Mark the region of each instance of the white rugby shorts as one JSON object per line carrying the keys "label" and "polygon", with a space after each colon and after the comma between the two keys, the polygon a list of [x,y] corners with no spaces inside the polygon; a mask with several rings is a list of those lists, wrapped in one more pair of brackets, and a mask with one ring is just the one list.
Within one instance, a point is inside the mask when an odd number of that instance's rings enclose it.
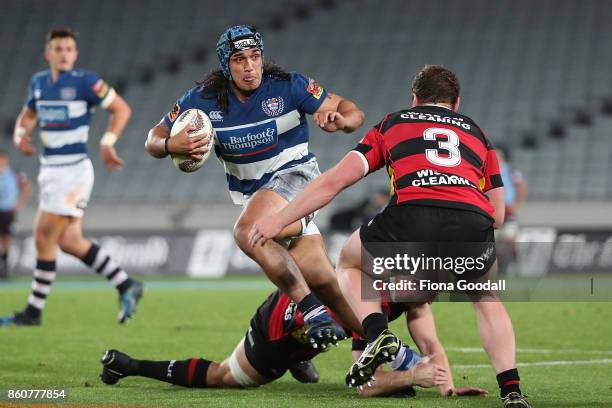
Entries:
{"label": "white rugby shorts", "polygon": [[73,164],[63,165],[42,165],[38,176],[39,194],[39,209],[46,212],[56,214],[77,217],[82,217],[91,195],[94,181],[94,177],[93,166],[89,158],[83,160]]}

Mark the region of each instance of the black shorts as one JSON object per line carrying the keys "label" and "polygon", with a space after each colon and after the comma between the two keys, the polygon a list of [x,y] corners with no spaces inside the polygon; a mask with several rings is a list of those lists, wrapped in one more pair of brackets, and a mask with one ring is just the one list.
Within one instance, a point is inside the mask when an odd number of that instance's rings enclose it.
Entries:
{"label": "black shorts", "polygon": [[[373,256],[393,256],[392,252],[397,252],[397,248],[402,248],[406,245],[397,243],[410,243],[408,246],[416,256],[448,258],[476,258],[481,257],[482,268],[461,272],[456,276],[468,280],[473,280],[481,277],[488,272],[496,259],[493,220],[479,213],[465,210],[439,207],[414,205],[388,206],[372,220],[360,228],[360,236],[363,247]],[[386,254],[378,254],[387,250]]]}
{"label": "black shorts", "polygon": [[256,371],[264,377],[272,381],[282,377],[288,369],[289,363],[282,353],[278,350],[274,343],[268,340],[251,327],[250,327],[245,336],[244,346],[247,359]]}
{"label": "black shorts", "polygon": [[11,235],[13,231],[13,224],[15,220],[14,212],[10,211],[0,211],[0,235]]}

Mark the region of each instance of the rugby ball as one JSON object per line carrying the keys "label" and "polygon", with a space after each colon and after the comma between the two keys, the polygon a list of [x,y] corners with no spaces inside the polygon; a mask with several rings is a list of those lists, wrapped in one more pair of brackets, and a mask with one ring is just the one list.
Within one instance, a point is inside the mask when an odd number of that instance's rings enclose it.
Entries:
{"label": "rugby ball", "polygon": [[190,136],[197,136],[205,134],[211,135],[208,145],[209,150],[203,156],[201,160],[193,160],[190,156],[186,155],[175,154],[171,155],[173,164],[180,170],[184,172],[193,172],[201,168],[204,163],[208,158],[213,148],[215,133],[210,120],[206,113],[198,109],[188,109],[177,118],[173,125],[169,137],[173,137],[183,130],[190,123],[193,129],[189,133]]}

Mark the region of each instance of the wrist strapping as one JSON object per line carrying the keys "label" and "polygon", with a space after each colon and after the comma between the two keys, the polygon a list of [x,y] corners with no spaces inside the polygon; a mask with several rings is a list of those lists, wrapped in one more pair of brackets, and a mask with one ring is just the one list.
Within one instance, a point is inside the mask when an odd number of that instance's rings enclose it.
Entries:
{"label": "wrist strapping", "polygon": [[113,132],[107,131],[104,135],[100,141],[101,146],[102,145],[113,146],[116,142],[117,141],[119,136]]}

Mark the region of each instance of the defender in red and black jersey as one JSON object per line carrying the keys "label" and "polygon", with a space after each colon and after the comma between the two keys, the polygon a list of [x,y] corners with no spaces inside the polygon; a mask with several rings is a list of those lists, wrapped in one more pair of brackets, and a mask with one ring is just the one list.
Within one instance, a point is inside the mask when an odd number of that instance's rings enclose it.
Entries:
{"label": "defender in red and black jersey", "polygon": [[[495,151],[478,125],[469,117],[462,115],[443,105],[429,104],[417,105],[412,108],[389,114],[377,125],[369,131],[353,151],[362,158],[365,169],[364,176],[385,166],[390,177],[391,197],[388,206],[369,223],[360,228],[361,243],[373,257],[381,256],[388,257],[389,246],[379,244],[391,242],[426,243],[431,244],[413,246],[414,253],[406,252],[412,256],[477,258],[485,253],[483,267],[454,276],[473,281],[489,272],[496,259],[493,228],[496,210],[486,193],[503,186]],[[422,277],[444,281],[451,279],[441,275],[430,275]],[[465,242],[460,246],[438,245],[444,242]]]}
{"label": "defender in red and black jersey", "polygon": [[366,175],[386,165],[391,181],[391,198],[390,206],[408,204],[460,209],[476,212],[492,218],[494,214],[494,208],[486,194],[489,190],[503,186],[496,155],[494,150],[482,131],[473,120],[442,105],[426,104],[389,114],[376,126],[369,131],[354,150],[362,154],[366,162]]}
{"label": "defender in red and black jersey", "polygon": [[[391,179],[392,199],[387,208],[350,237],[343,247],[337,267],[341,287],[359,320],[368,341],[368,347],[350,369],[346,379],[348,385],[364,384],[372,377],[378,365],[394,357],[401,340],[388,331],[388,324],[378,302],[364,301],[361,296],[363,286],[373,288],[372,270],[362,272],[362,243],[368,250],[377,243],[389,247],[401,242],[418,243],[436,243],[437,247],[470,247],[464,243],[479,243],[476,253],[454,254],[453,260],[470,257],[484,262],[479,272],[495,271],[493,228],[503,225],[504,209],[504,191],[495,154],[483,133],[471,119],[457,113],[459,105],[459,81],[454,73],[442,67],[427,65],[417,74],[412,85],[412,108],[389,115],[368,133],[357,147],[343,158],[340,163],[316,179],[282,210],[255,223],[249,235],[250,245],[261,245],[279,234],[285,226],[325,206],[341,191],[377,169],[386,166]],[[503,305],[493,292],[472,293],[482,343],[496,372],[504,407],[530,407],[519,388],[519,377],[515,359],[515,339],[511,321]],[[460,274],[458,268],[443,266],[456,274]],[[472,278],[487,277],[477,273]]]}

